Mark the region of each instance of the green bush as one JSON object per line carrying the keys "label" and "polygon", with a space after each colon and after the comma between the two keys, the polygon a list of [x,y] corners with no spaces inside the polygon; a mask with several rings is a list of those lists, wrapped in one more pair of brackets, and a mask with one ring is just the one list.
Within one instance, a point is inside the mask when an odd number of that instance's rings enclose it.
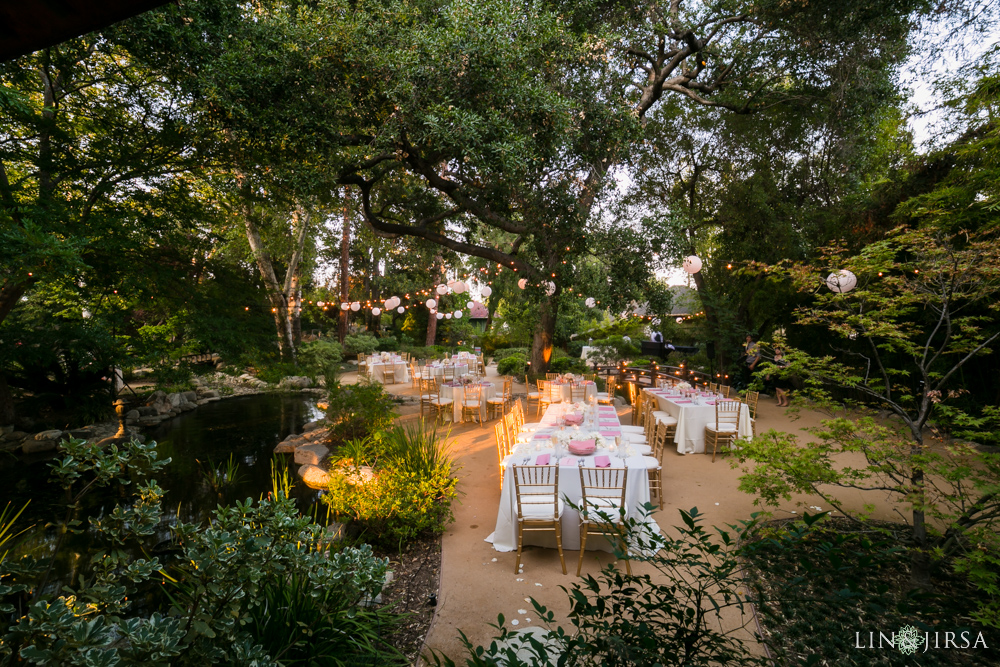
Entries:
{"label": "green bush", "polygon": [[400,348],[400,344],[394,335],[387,335],[377,339],[377,351],[398,351]]}
{"label": "green bush", "polygon": [[453,519],[451,504],[456,497],[457,479],[452,477],[452,463],[447,445],[440,440],[433,429],[427,429],[421,424],[407,428],[397,427],[361,442],[351,442],[351,458],[355,465],[365,462],[372,466],[375,476],[365,483],[354,483],[348,475],[332,474],[330,486],[323,498],[335,520],[349,522],[360,534],[361,539],[380,547],[402,550],[416,539],[428,534],[440,534]]}
{"label": "green bush", "polygon": [[289,362],[282,362],[278,361],[269,363],[256,367],[256,375],[259,379],[272,384],[278,384],[285,376],[298,376],[308,373],[298,366]]}
{"label": "green bush", "polygon": [[343,359],[343,348],[338,342],[327,339],[322,339],[303,344],[299,349],[298,359],[303,368],[313,374],[328,374],[331,368],[336,368]]}
{"label": "green bush", "polygon": [[590,369],[580,359],[576,359],[569,357],[559,357],[551,360],[549,366],[549,371],[556,373],[574,373],[581,374],[586,372]]}
{"label": "green bush", "polygon": [[356,355],[363,354],[369,355],[375,352],[378,346],[378,340],[371,334],[364,333],[362,334],[350,334],[344,337],[344,353],[347,358],[356,358]]}
{"label": "green bush", "polygon": [[568,356],[580,359],[584,346],[584,342],[577,340],[573,340],[568,342],[566,347]]}
{"label": "green bush", "polygon": [[494,354],[494,358],[497,363],[512,355],[519,355],[526,358],[530,355],[530,349],[526,347],[515,347],[513,348],[504,348],[495,350]]}
{"label": "green bush", "polygon": [[608,338],[594,341],[592,345],[596,349],[591,358],[605,364],[612,364],[627,359],[637,357],[640,353],[640,349],[633,343],[625,340],[623,336],[613,336]]}
{"label": "green bush", "polygon": [[504,358],[497,363],[497,375],[506,375],[521,376],[525,374],[527,358],[520,354],[514,354]]}
{"label": "green bush", "polygon": [[348,440],[365,438],[390,426],[394,418],[393,412],[394,402],[391,396],[385,392],[383,386],[378,384],[368,385],[341,385],[338,381],[328,385],[328,400],[327,419],[333,443],[339,443]]}

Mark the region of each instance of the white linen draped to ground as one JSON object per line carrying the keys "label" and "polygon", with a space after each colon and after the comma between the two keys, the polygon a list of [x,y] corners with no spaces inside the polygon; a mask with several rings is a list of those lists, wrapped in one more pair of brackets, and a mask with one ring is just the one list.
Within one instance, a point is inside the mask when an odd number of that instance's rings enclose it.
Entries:
{"label": "white linen draped to ground", "polygon": [[[622,459],[614,453],[599,449],[594,455],[579,457],[566,454],[560,463],[559,478],[559,495],[567,504],[561,520],[563,550],[580,550],[580,519],[578,511],[568,505],[581,505],[582,494],[578,461],[582,458],[584,467],[594,467],[595,455],[608,455],[612,467],[627,467],[626,502],[629,517],[642,518],[641,508],[650,501],[649,481],[647,469],[651,461],[649,457],[635,455]],[[515,551],[517,547],[517,514],[515,485],[511,465],[523,465],[528,458],[528,465],[534,464],[540,454],[553,453],[551,446],[542,446],[536,451],[534,441],[526,447],[522,445],[504,461],[505,469],[495,530],[486,540],[499,552]],[[548,407],[540,423],[525,425],[539,429],[536,433],[550,433],[558,429],[557,422],[568,406],[556,404]],[[554,532],[525,532],[523,544],[556,548]],[[587,549],[612,551],[611,541],[603,537],[588,539]],[[619,421],[613,409],[601,411],[601,421]],[[657,533],[659,529],[652,517],[645,517],[645,529]],[[605,424],[597,429],[609,433],[622,431]]]}
{"label": "white linen draped to ground", "polygon": [[[463,414],[462,407],[465,397],[465,386],[452,386],[448,384],[442,384],[440,387],[440,394],[442,398],[448,398],[453,399],[453,423],[461,423],[463,420]],[[486,401],[496,395],[496,388],[494,384],[485,382],[482,385],[480,404],[480,419],[482,419],[486,413]]]}
{"label": "white linen draped to ground", "polygon": [[[659,409],[678,419],[674,441],[677,446],[677,451],[682,454],[705,453],[705,426],[714,422],[716,417],[715,406],[705,404],[706,399],[702,398],[702,405],[694,405],[681,396],[671,396],[668,391],[659,391],[644,389],[646,393],[656,399]],[[738,431],[739,438],[746,438],[752,436],[752,428],[748,406],[741,404]]]}
{"label": "white linen draped to ground", "polygon": [[400,360],[389,362],[369,362],[369,366],[371,370],[371,379],[376,382],[384,384],[385,380],[384,374],[386,369],[390,368],[394,370],[394,379],[395,383],[406,383],[410,381],[408,366],[406,362]]}

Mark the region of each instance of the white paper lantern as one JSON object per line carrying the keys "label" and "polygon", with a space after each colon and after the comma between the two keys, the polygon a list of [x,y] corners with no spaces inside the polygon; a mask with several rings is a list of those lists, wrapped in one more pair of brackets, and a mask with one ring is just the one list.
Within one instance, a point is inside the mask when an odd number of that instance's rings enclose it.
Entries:
{"label": "white paper lantern", "polygon": [[439,295],[445,295],[449,290],[448,286],[444,284],[441,284],[437,285],[436,290]]}
{"label": "white paper lantern", "polygon": [[432,309],[436,307],[437,303],[434,299],[428,299],[425,303],[425,304],[428,309]]}
{"label": "white paper lantern", "polygon": [[683,269],[689,274],[693,274],[699,272],[702,267],[702,260],[696,256],[692,255],[685,258],[683,262]]}
{"label": "white paper lantern", "polygon": [[380,308],[376,307],[373,307],[371,311],[372,315],[376,317],[380,316],[381,312],[382,312]]}
{"label": "white paper lantern", "polygon": [[461,319],[463,315],[462,311],[457,309],[454,313],[454,317],[457,319]]}
{"label": "white paper lantern", "polygon": [[546,285],[546,295],[550,296],[553,295],[556,290],[556,286],[554,282],[550,281]]}
{"label": "white paper lantern", "polygon": [[401,306],[400,305],[397,309],[397,311],[399,314],[403,314],[405,312],[405,308]]}
{"label": "white paper lantern", "polygon": [[520,289],[524,290],[525,289],[527,284],[527,279],[523,278],[518,281],[518,285]]}
{"label": "white paper lantern", "polygon": [[361,306],[360,302],[354,302],[350,304],[350,309],[355,312],[359,311],[361,307]]}
{"label": "white paper lantern", "polygon": [[489,297],[492,293],[492,289],[488,286],[484,286],[480,291],[483,298]]}
{"label": "white paper lantern", "polygon": [[588,297],[585,302],[585,305],[589,308],[594,308],[596,305],[596,299],[592,297]]}
{"label": "white paper lantern", "polygon": [[459,280],[455,282],[452,286],[453,291],[459,294],[463,293],[467,290],[467,286],[464,282]]}
{"label": "white paper lantern", "polygon": [[829,275],[826,280],[826,284],[831,291],[838,293],[845,293],[850,291],[856,287],[857,283],[857,277],[850,270],[840,270]]}
{"label": "white paper lantern", "polygon": [[345,311],[349,309],[350,308],[350,304],[346,302],[345,302],[341,304],[341,309]]}
{"label": "white paper lantern", "polygon": [[384,308],[387,310],[391,310],[399,305],[399,299],[395,295],[384,301]]}
{"label": "white paper lantern", "polygon": [[450,320],[451,318],[452,320],[452,315],[451,313],[447,313],[446,315],[445,313],[445,318]]}
{"label": "white paper lantern", "polygon": [[444,318],[444,314],[442,313],[437,313],[436,316],[437,319],[440,320]]}
{"label": "white paper lantern", "polygon": [[467,305],[467,308],[471,311],[475,305],[475,302],[471,301],[468,301],[466,305]]}
{"label": "white paper lantern", "polygon": [[322,307],[326,304],[322,301],[320,301],[315,304],[319,307]]}

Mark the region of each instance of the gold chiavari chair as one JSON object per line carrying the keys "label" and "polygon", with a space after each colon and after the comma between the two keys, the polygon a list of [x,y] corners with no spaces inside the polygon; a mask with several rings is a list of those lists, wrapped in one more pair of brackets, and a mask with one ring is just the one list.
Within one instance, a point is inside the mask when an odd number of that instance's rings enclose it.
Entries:
{"label": "gold chiavari chair", "polygon": [[415,361],[408,361],[411,383],[411,388],[416,389],[420,389],[420,377],[418,368]]}
{"label": "gold chiavari chair", "polygon": [[602,534],[617,542],[626,556],[625,561],[628,574],[632,575],[628,553],[628,547],[621,524],[627,514],[627,507],[625,503],[625,494],[628,472],[627,468],[580,468],[580,479],[582,494],[580,513],[580,545],[577,576],[580,576],[588,534]]}
{"label": "gold chiavari chair", "polygon": [[747,391],[743,399],[744,402],[748,407],[753,437],[756,437],[756,416],[759,399],[759,391]]}
{"label": "gold chiavari chair", "polygon": [[656,427],[654,436],[650,442],[652,459],[655,459],[655,463],[651,462],[647,469],[651,497],[655,491],[658,500],[660,509],[663,509],[663,484],[662,473],[663,455],[667,441],[667,435],[668,427],[660,422]]}
{"label": "gold chiavari chair", "polygon": [[559,373],[545,372],[546,380],[554,380],[558,378],[560,374]]}
{"label": "gold chiavari chair", "polygon": [[730,446],[737,437],[738,433],[738,426],[741,406],[743,405],[740,401],[718,400],[715,406],[716,416],[715,421],[705,426],[706,444],[706,450],[710,442],[713,454],[712,461],[714,463],[719,446]]}
{"label": "gold chiavari chair", "polygon": [[485,426],[485,421],[483,417],[482,392],[482,386],[478,382],[464,386],[464,397],[462,403],[462,417],[464,421],[467,414],[475,421],[478,420],[481,426]]}
{"label": "gold chiavari chair", "polygon": [[606,392],[597,392],[597,399],[599,404],[608,405],[614,405],[616,390],[616,385],[615,376],[609,375],[606,380]]}
{"label": "gold chiavari chair", "polygon": [[530,410],[532,400],[536,402],[536,414],[539,412],[539,402],[541,394],[539,389],[531,384],[527,375],[525,375],[525,381],[527,410],[528,408]]}
{"label": "gold chiavari chair", "polygon": [[487,399],[486,403],[487,407],[487,418],[490,419],[503,414],[509,404],[513,399],[513,379],[509,377],[502,377],[502,385],[499,393]]}
{"label": "gold chiavari chair", "polygon": [[432,379],[428,379],[418,378],[420,407],[420,413],[422,418],[425,412],[425,408],[433,412],[437,412],[438,406],[433,402],[438,400],[439,396],[436,382]]}
{"label": "gold chiavari chair", "polygon": [[732,389],[730,385],[719,385],[719,393],[721,393],[723,397],[727,399],[734,398],[733,395]]}
{"label": "gold chiavari chair", "polygon": [[564,502],[559,497],[559,466],[514,465],[512,469],[514,476],[518,527],[517,536],[517,554],[514,572],[519,573],[523,542],[523,532],[528,531],[554,531],[563,574],[567,574],[561,539],[561,518],[564,511]]}
{"label": "gold chiavari chair", "polygon": [[454,398],[444,398],[441,394],[441,388],[434,377],[430,379],[422,379],[422,382],[427,382],[429,387],[433,387],[433,392],[437,397],[432,399],[427,403],[435,413],[435,421],[439,421],[443,416],[447,414],[450,420],[454,421]]}
{"label": "gold chiavari chair", "polygon": [[498,453],[499,473],[500,484],[502,489],[502,487],[505,470],[504,461],[509,454],[512,447],[512,442],[508,436],[503,422],[500,422],[495,425],[495,435]]}
{"label": "gold chiavari chair", "polygon": [[586,388],[583,384],[574,382],[572,383],[570,388],[571,392],[571,401],[575,403],[578,402],[584,402],[586,398]]}

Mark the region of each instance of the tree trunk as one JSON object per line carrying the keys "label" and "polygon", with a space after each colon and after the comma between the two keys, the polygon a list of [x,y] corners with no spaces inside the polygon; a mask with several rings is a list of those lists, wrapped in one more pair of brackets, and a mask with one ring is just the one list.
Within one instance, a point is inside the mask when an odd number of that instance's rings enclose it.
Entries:
{"label": "tree trunk", "polygon": [[[341,304],[349,302],[349,259],[350,237],[350,189],[345,187],[345,199],[343,211],[343,225],[341,243],[340,270],[340,298]],[[341,309],[338,327],[338,339],[342,345],[347,334],[349,310]]]}
{"label": "tree trunk", "polygon": [[[911,482],[910,501],[914,507],[912,514],[913,523],[912,532],[914,545],[911,551],[911,564],[909,584],[911,588],[926,590],[932,589],[931,578],[931,556],[928,546],[927,530],[925,513],[923,509],[926,498],[924,471],[919,467],[914,467],[911,473]],[[923,454],[925,449],[921,443],[912,446],[910,450],[911,460]]]}
{"label": "tree trunk", "polygon": [[254,257],[264,281],[275,322],[278,338],[279,349],[282,359],[294,361],[294,346],[290,323],[287,300],[274,272],[273,263],[269,254],[265,248],[252,212],[247,209],[244,219],[248,241]]}
{"label": "tree trunk", "polygon": [[[427,337],[426,335],[425,346],[435,346],[437,326],[438,321],[435,312],[430,312],[428,316]],[[438,269],[437,277],[431,283],[436,286],[444,276],[443,257],[441,253],[435,255],[435,265]],[[441,299],[444,297],[433,292],[435,300],[438,302],[437,312],[441,310]]]}
{"label": "tree trunk", "polygon": [[558,307],[552,297],[546,297],[539,306],[539,320],[534,333],[530,362],[531,366],[530,370],[531,374],[542,374],[548,371],[553,349],[553,343]]}

